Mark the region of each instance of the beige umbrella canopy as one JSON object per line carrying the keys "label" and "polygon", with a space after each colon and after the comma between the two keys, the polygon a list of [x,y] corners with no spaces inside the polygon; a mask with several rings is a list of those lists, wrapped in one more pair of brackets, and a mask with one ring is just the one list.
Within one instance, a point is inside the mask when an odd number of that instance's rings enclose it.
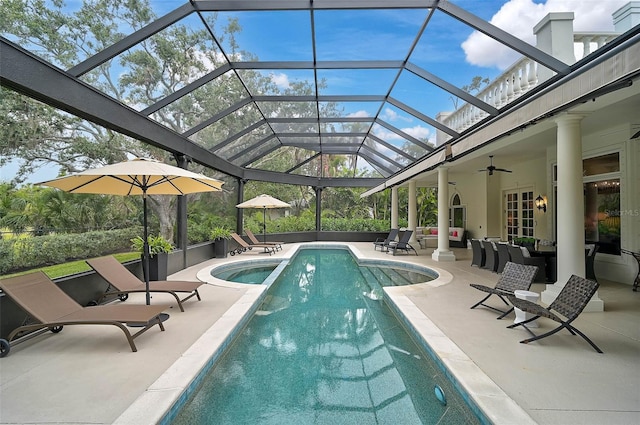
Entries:
{"label": "beige umbrella canopy", "polygon": [[109,165],[43,182],[38,184],[56,188],[72,193],[102,194],[127,196],[132,195],[143,195],[143,226],[144,230],[143,249],[143,263],[147,293],[147,304],[150,304],[149,286],[149,254],[146,195],[182,195],[201,192],[220,191],[223,183],[218,180],[174,166],[148,159],[137,158],[132,160]]}
{"label": "beige umbrella canopy", "polygon": [[266,242],[266,209],[285,208],[291,208],[290,204],[268,195],[262,194],[242,203],[236,205],[237,208],[246,208],[263,209],[263,241]]}

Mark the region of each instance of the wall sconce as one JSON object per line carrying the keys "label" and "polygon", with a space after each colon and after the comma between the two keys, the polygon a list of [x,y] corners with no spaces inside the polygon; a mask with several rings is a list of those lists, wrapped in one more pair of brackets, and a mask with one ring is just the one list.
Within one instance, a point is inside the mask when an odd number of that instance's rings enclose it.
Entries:
{"label": "wall sconce", "polygon": [[547,206],[547,202],[545,197],[544,199],[541,195],[537,195],[539,196],[535,199],[535,206],[536,206],[538,210],[543,210],[544,213],[546,213]]}

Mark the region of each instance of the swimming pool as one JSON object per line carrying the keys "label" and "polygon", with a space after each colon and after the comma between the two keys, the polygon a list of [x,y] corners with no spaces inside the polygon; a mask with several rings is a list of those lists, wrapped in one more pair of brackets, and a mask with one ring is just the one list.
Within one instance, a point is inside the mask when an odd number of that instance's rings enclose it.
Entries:
{"label": "swimming pool", "polygon": [[[350,252],[344,249],[301,249],[269,289],[265,301],[225,354],[202,380],[201,385],[175,418],[173,424],[202,423],[404,423],[479,423],[477,419],[435,363],[414,342],[385,303],[367,296],[376,290],[362,274]],[[439,402],[434,391],[436,385],[442,388],[447,397],[446,406]]]}
{"label": "swimming pool", "polygon": [[[378,289],[382,287],[411,285],[428,282],[437,278],[438,274],[434,271],[425,267],[388,261],[376,260],[370,261],[357,261],[360,272],[371,288]],[[273,260],[259,260],[238,262],[215,267],[209,272],[214,278],[237,283],[262,284],[271,276],[275,279],[279,273],[274,271],[283,260],[271,259]],[[374,291],[380,295],[380,291]]]}

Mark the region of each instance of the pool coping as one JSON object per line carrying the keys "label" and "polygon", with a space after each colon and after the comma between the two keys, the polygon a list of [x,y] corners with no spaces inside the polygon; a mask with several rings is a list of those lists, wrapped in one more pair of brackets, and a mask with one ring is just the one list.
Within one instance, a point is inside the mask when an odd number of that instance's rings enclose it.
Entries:
{"label": "pool coping", "polygon": [[[246,293],[233,305],[187,350],[112,423],[119,425],[149,423],[168,424],[197,387],[204,376],[249,321],[266,296],[267,290],[275,277],[262,285],[242,284],[224,281],[212,277],[209,271],[216,266],[208,266],[199,271],[196,277],[210,284],[231,287],[243,287]],[[433,288],[450,283],[454,277],[448,272],[436,267],[428,266],[438,274],[438,278],[426,283],[397,287],[385,287],[385,301],[427,352],[431,354],[480,417],[493,423],[536,424],[527,412],[512,399],[492,380],[452,341],[414,304],[409,295],[427,287]],[[376,260],[364,256],[360,250],[349,243],[305,243],[304,247],[320,248],[347,247],[359,261]],[[272,263],[282,261],[278,267],[284,268],[290,259],[300,248],[301,244],[297,244]],[[240,259],[225,264],[240,262],[249,263],[270,262],[266,259]],[[384,262],[399,262],[405,267],[426,268],[415,264],[385,259]]]}

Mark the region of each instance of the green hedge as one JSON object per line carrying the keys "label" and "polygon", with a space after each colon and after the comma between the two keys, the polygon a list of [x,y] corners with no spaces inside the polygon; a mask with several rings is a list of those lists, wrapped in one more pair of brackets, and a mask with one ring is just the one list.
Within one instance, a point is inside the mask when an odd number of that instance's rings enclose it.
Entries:
{"label": "green hedge", "polygon": [[0,240],[0,275],[49,265],[59,264],[71,260],[88,258],[115,253],[120,251],[131,250],[131,239],[141,234],[141,228],[132,228],[102,231],[96,231],[77,234],[55,234],[51,235]]}

